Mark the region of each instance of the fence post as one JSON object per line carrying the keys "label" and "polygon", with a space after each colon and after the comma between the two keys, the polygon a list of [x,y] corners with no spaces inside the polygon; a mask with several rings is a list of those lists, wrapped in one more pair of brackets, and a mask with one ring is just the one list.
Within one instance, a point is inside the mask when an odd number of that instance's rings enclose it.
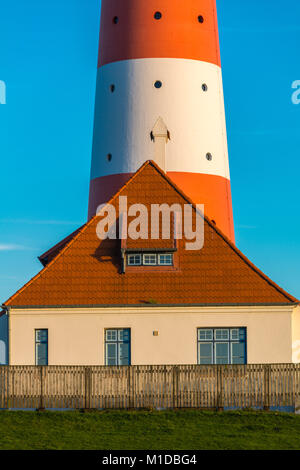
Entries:
{"label": "fence post", "polygon": [[9,366],[7,366],[4,370],[4,408],[7,409],[9,408]]}
{"label": "fence post", "polygon": [[135,377],[134,376],[136,367],[137,368],[139,367],[137,366],[128,366],[127,382],[128,398],[128,405],[130,409],[134,408],[134,381]]}
{"label": "fence post", "polygon": [[223,379],[222,366],[218,366],[220,365],[216,366],[217,372],[217,411],[223,411],[224,407],[223,400]]}
{"label": "fence post", "polygon": [[40,401],[39,406],[37,411],[42,411],[45,409],[44,406],[44,381],[43,366],[39,366],[40,387]]}
{"label": "fence post", "polygon": [[1,366],[0,369],[0,385],[1,383],[0,392],[0,408],[7,409],[8,407],[8,370],[7,366]]}
{"label": "fence post", "polygon": [[91,369],[90,367],[86,367],[84,368],[85,382],[85,409],[91,409]]}
{"label": "fence post", "polygon": [[295,385],[294,388],[295,392],[294,392],[295,412],[298,414],[300,414],[300,364],[295,364],[294,369],[294,381]]}
{"label": "fence post", "polygon": [[9,404],[9,408],[12,408],[12,410],[15,406],[15,370],[14,366],[12,367],[10,367],[10,387]]}
{"label": "fence post", "polygon": [[179,370],[177,366],[173,366],[173,408],[178,408],[178,401],[179,379]]}
{"label": "fence post", "polygon": [[271,366],[269,365],[264,365],[264,401],[263,406],[264,404],[264,410],[269,410],[270,406],[270,378]]}

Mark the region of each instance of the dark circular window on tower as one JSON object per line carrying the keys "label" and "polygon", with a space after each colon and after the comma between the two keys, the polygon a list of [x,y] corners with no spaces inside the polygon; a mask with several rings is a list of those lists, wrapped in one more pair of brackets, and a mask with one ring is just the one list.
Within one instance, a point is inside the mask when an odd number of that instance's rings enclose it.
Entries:
{"label": "dark circular window on tower", "polygon": [[107,158],[106,156],[108,162],[110,162],[112,159],[112,154],[108,153],[110,154],[107,154]]}
{"label": "dark circular window on tower", "polygon": [[116,15],[113,19],[113,24],[117,24],[119,21],[119,19]]}
{"label": "dark circular window on tower", "polygon": [[201,15],[199,15],[198,18],[199,23],[204,23],[204,17]]}
{"label": "dark circular window on tower", "polygon": [[110,88],[111,93],[113,93],[115,90],[115,86],[116,85],[112,84],[111,83]]}
{"label": "dark circular window on tower", "polygon": [[209,161],[212,161],[213,158],[211,153],[207,153],[206,155],[206,159]]}
{"label": "dark circular window on tower", "polygon": [[207,84],[202,84],[202,89],[205,93],[206,92],[208,91],[208,87]]}
{"label": "dark circular window on tower", "polygon": [[158,11],[156,13],[155,11],[154,17],[157,21],[158,20],[162,18],[162,13]]}
{"label": "dark circular window on tower", "polygon": [[158,89],[162,87],[162,82],[158,80],[157,81],[156,80],[154,84],[155,88],[157,88]]}

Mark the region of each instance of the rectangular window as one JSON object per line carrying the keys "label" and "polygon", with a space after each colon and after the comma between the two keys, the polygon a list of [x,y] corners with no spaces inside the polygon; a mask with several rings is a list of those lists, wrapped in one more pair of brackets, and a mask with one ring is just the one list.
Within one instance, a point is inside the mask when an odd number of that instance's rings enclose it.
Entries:
{"label": "rectangular window", "polygon": [[130,365],[130,329],[109,329],[105,331],[105,364],[109,366],[115,366]]}
{"label": "rectangular window", "polygon": [[198,328],[198,364],[246,364],[246,328]]}
{"label": "rectangular window", "polygon": [[129,254],[127,258],[127,264],[130,266],[137,266],[141,265],[142,261],[142,259],[141,254]]}
{"label": "rectangular window", "polygon": [[173,266],[173,253],[162,253],[158,254],[154,253],[136,253],[134,254],[127,254],[127,265],[130,266]]}
{"label": "rectangular window", "polygon": [[48,365],[48,329],[39,329],[35,330],[35,361],[36,365]]}
{"label": "rectangular window", "polygon": [[155,254],[144,254],[143,257],[143,264],[146,265],[156,265],[157,263],[157,255]]}
{"label": "rectangular window", "polygon": [[161,265],[169,266],[173,265],[173,255],[171,254],[159,254],[158,257],[158,264]]}

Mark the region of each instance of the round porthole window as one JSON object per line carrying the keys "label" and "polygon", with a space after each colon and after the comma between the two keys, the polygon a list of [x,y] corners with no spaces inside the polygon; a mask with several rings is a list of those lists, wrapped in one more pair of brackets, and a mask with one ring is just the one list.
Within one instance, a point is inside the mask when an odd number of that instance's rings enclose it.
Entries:
{"label": "round porthole window", "polygon": [[116,15],[113,19],[113,24],[117,24],[119,21],[119,19]]}
{"label": "round porthole window", "polygon": [[109,163],[112,159],[112,154],[108,153],[110,154],[107,154],[107,160]]}
{"label": "round porthole window", "polygon": [[155,88],[160,89],[162,86],[162,82],[158,80],[154,83]]}
{"label": "round porthole window", "polygon": [[213,158],[211,153],[207,153],[206,155],[206,159],[209,161],[212,161]]}
{"label": "round porthole window", "polygon": [[198,18],[198,22],[200,23],[204,23],[204,17],[201,15],[199,15]]}
{"label": "round porthole window", "polygon": [[206,92],[208,91],[208,87],[207,84],[202,84],[202,89],[205,93]]}
{"label": "round porthole window", "polygon": [[110,86],[110,91],[113,93],[115,90],[115,86],[116,85],[112,84]]}
{"label": "round porthole window", "polygon": [[158,20],[162,18],[162,13],[158,11],[156,13],[155,11],[154,17],[157,21]]}

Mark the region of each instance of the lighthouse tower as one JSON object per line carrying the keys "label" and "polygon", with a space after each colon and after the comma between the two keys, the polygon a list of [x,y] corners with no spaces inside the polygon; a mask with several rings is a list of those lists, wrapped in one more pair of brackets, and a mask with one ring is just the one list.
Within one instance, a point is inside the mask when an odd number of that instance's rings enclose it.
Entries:
{"label": "lighthouse tower", "polygon": [[227,142],[216,8],[216,0],[102,0],[102,6],[92,162],[89,207],[89,217],[94,215],[99,204],[107,201],[133,174],[147,160],[154,160],[193,202],[205,205],[205,214],[234,242],[234,235]]}

